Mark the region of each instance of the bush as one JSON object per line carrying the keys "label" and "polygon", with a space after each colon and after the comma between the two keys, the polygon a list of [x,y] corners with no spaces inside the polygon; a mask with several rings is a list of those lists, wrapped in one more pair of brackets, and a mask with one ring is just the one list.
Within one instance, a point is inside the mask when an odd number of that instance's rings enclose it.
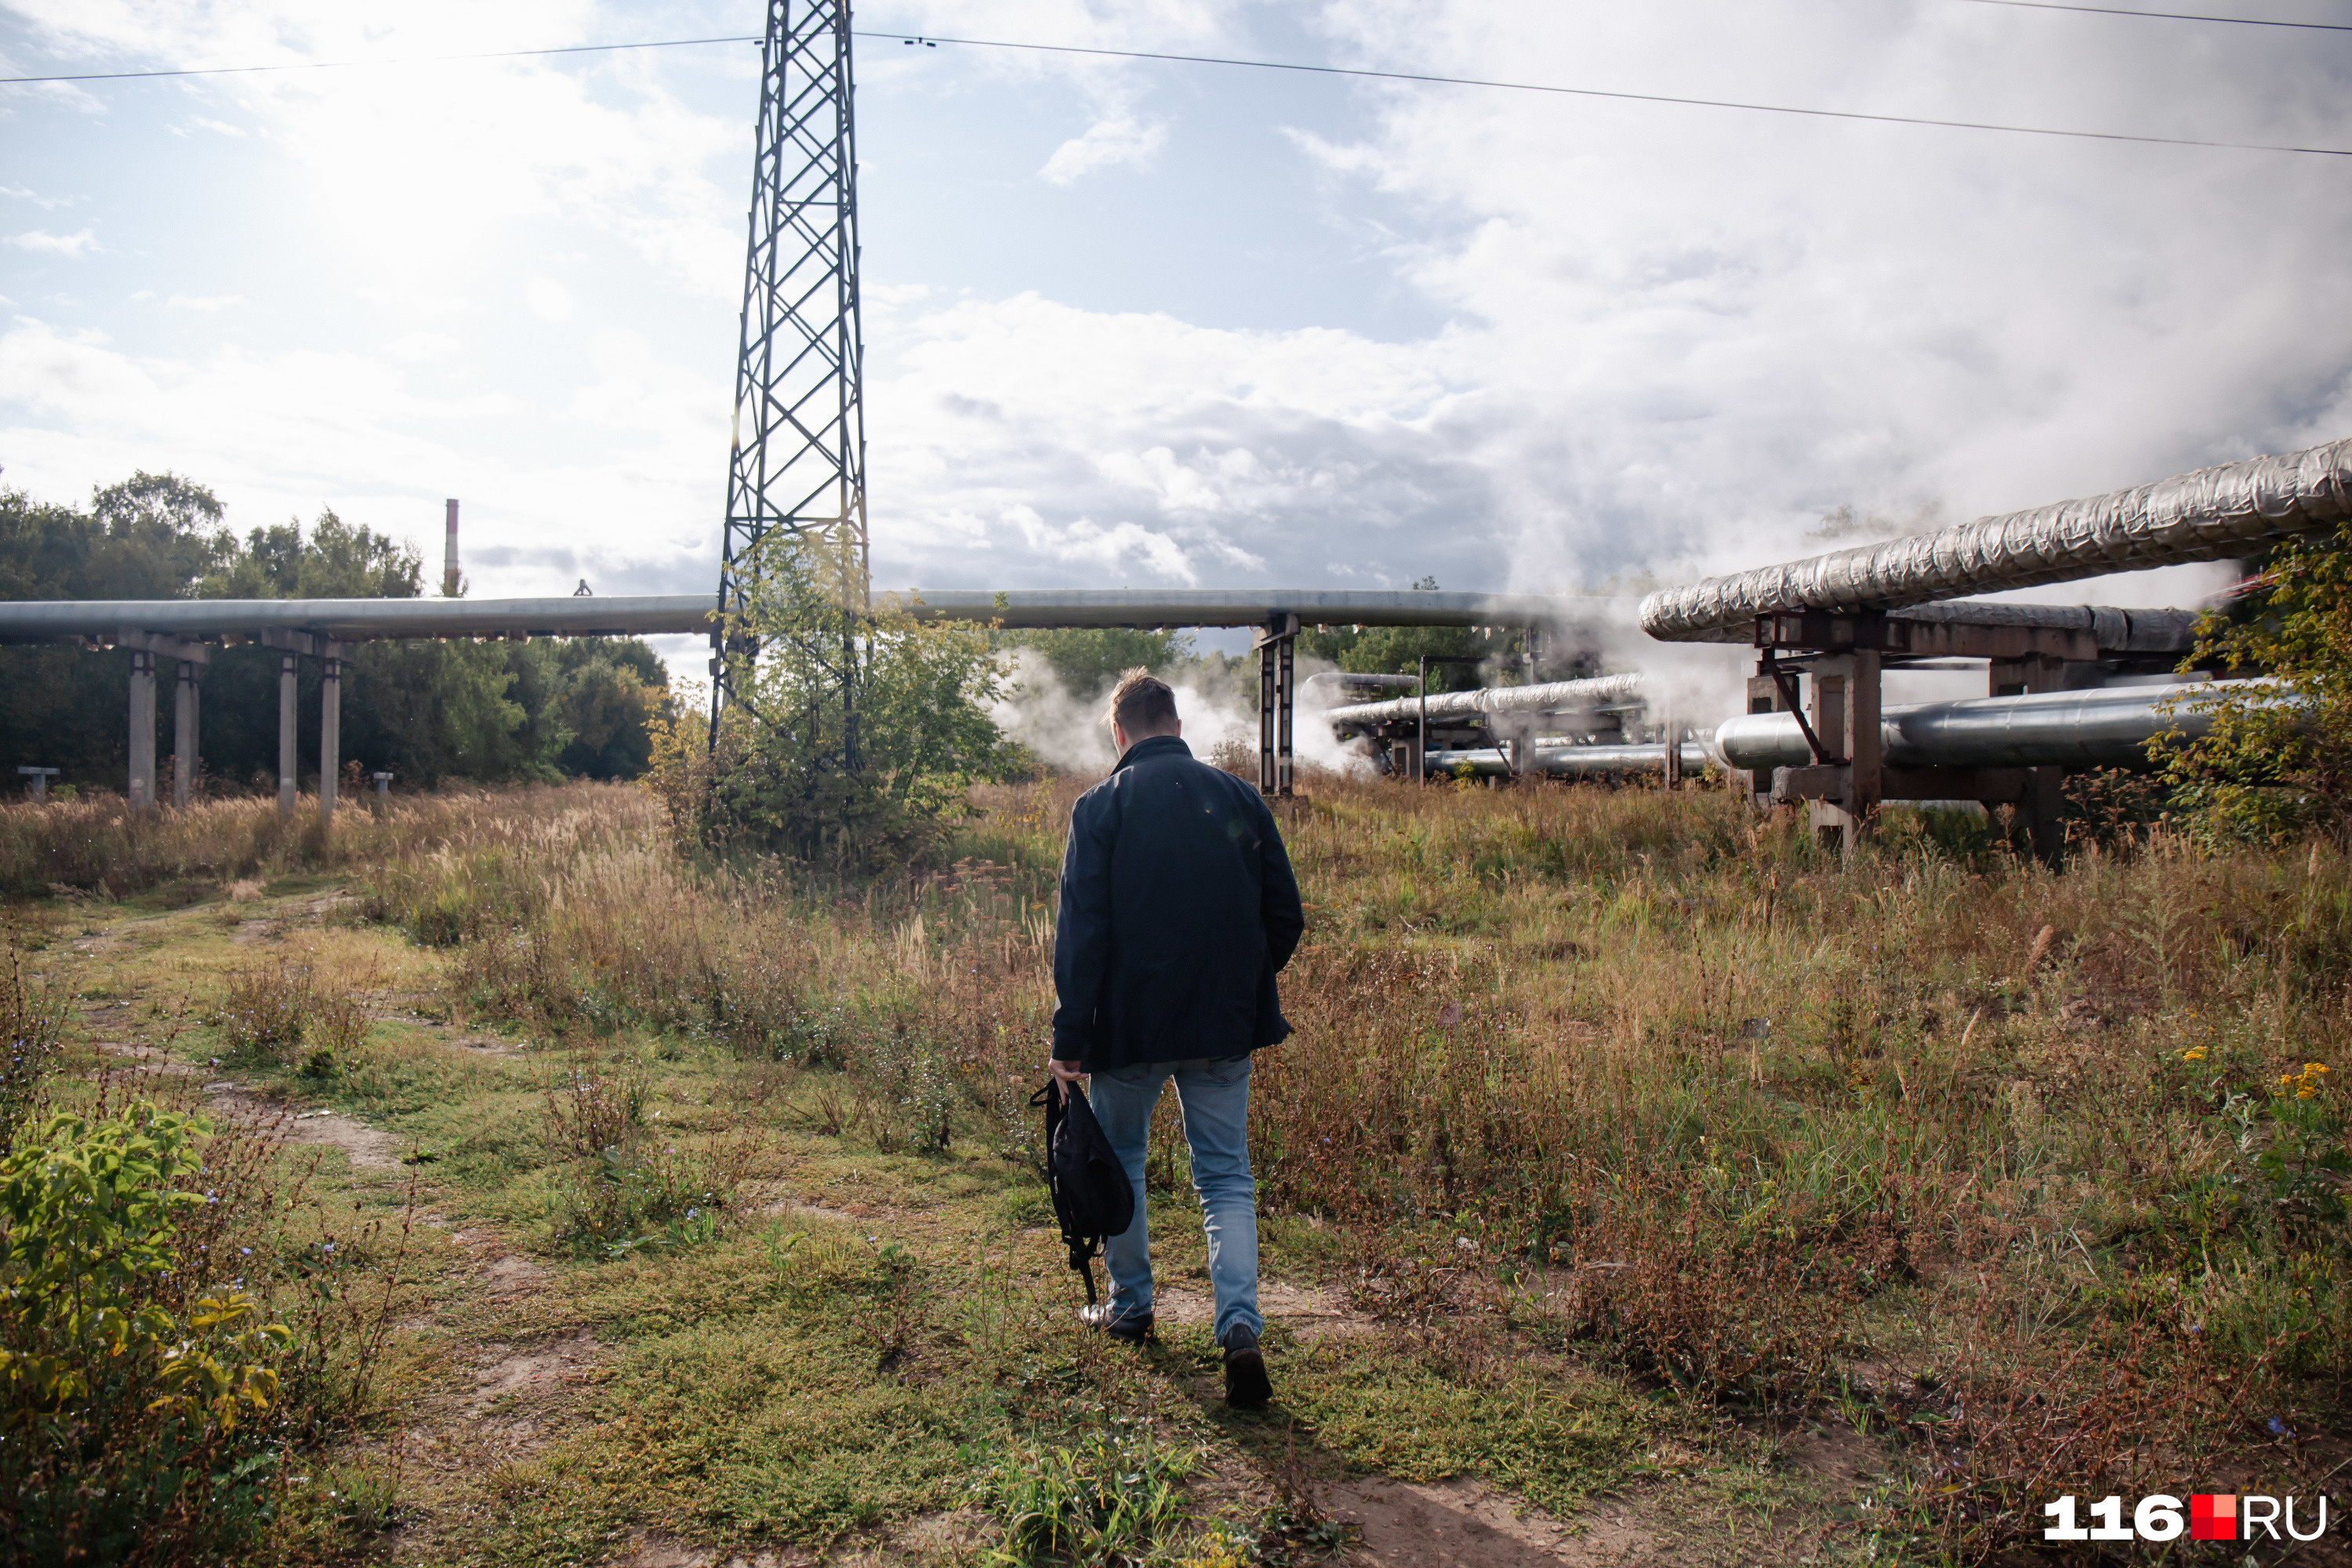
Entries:
{"label": "bush", "polygon": [[0,1208],[8,1225],[0,1274],[0,1496],[13,1500],[9,1532],[17,1550],[40,1561],[169,1559],[175,1548],[228,1537],[261,1517],[272,1454],[255,1418],[269,1410],[278,1393],[278,1361],[292,1337],[282,1325],[262,1322],[259,1304],[241,1289],[193,1286],[175,1263],[176,1215],[206,1205],[205,1194],[184,1189],[208,1130],[199,1120],[138,1103],[102,1120],[60,1114],[33,1141],[0,1162]]}

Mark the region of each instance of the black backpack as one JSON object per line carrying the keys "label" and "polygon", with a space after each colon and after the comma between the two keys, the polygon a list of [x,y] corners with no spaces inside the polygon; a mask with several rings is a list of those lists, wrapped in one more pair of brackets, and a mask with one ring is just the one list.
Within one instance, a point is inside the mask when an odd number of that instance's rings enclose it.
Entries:
{"label": "black backpack", "polygon": [[1100,1127],[1080,1086],[1069,1084],[1066,1096],[1057,1096],[1051,1081],[1031,1099],[1032,1106],[1044,1105],[1045,1115],[1046,1173],[1052,1201],[1072,1268],[1082,1276],[1089,1306],[1097,1300],[1091,1263],[1108,1238],[1124,1233],[1133,1222],[1136,1203],[1132,1185]]}

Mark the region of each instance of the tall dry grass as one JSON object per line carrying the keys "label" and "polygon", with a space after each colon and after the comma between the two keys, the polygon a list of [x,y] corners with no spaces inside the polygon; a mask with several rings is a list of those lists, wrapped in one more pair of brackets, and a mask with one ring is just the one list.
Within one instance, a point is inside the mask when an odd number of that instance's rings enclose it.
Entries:
{"label": "tall dry grass", "polygon": [[98,794],[79,799],[0,804],[0,891],[23,897],[77,891],[117,897],[176,883],[226,884],[238,879],[375,864],[424,846],[475,842],[509,834],[518,825],[585,809],[613,819],[651,820],[651,805],[634,785],[579,784],[496,791],[457,790],[428,796],[393,796],[383,807],[345,800],[331,833],[321,831],[315,798],[302,798],[291,820],[281,825],[274,799],[245,797],[197,801],[185,808],[132,812],[121,797]]}
{"label": "tall dry grass", "polygon": [[[1283,817],[1311,921],[1283,990],[1296,1035],[1259,1060],[1252,1131],[1265,1210],[1338,1230],[1354,1297],[1371,1311],[1434,1321],[1483,1310],[1706,1397],[1769,1406],[1855,1400],[1906,1434],[1920,1463],[1919,1515],[1956,1548],[1980,1549],[2038,1523],[2025,1505],[2056,1489],[2121,1490],[2220,1453],[2241,1474],[2301,1462],[2294,1434],[2333,1421],[2352,1349],[2351,1155],[2339,1107],[2352,1004],[2352,863],[2332,847],[2221,847],[2155,832],[2046,867],[2007,856],[1984,831],[1895,814],[1856,867],[1831,864],[1793,821],[1758,819],[1723,794],[1544,786],[1506,791],[1323,781]],[[645,1032],[712,1040],[744,1057],[846,1070],[832,1121],[896,1148],[974,1136],[1028,1152],[1028,1094],[1048,1039],[1053,879],[1076,780],[982,790],[950,865],[861,887],[679,858],[643,795],[596,785],[433,802],[338,841],[377,915],[447,951],[453,1004],[583,1040]],[[1181,1152],[1161,1139],[1152,1180],[1181,1181]]]}

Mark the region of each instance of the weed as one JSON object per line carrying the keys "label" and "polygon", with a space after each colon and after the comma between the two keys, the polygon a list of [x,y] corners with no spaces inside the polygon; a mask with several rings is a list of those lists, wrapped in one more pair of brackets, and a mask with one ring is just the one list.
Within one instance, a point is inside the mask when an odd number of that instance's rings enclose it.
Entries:
{"label": "weed", "polygon": [[557,1151],[572,1156],[600,1158],[632,1142],[643,1121],[648,1086],[643,1072],[625,1063],[606,1068],[582,1058],[546,1091],[545,1100],[549,1141]]}
{"label": "weed", "polygon": [[26,983],[18,949],[11,945],[5,976],[0,976],[0,1035],[5,1035],[7,1057],[0,1065],[0,1151],[7,1148],[39,1102],[42,1085],[56,1062],[65,1025],[66,1002],[37,984]]}
{"label": "weed", "polygon": [[1092,1431],[1068,1446],[1019,1446],[999,1458],[973,1486],[973,1499],[995,1521],[999,1538],[984,1560],[1002,1568],[1034,1568],[1060,1563],[1139,1563],[1181,1518],[1181,1484],[1197,1468],[1197,1452],[1158,1442],[1147,1418],[1113,1417],[1108,1428]]}

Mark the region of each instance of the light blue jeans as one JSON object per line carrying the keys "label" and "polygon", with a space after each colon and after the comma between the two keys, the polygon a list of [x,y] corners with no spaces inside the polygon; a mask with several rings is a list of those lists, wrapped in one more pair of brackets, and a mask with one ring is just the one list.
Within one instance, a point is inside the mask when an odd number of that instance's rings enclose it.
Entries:
{"label": "light blue jeans", "polygon": [[1251,1058],[1247,1054],[1231,1058],[1139,1064],[1092,1075],[1091,1108],[1131,1182],[1136,1199],[1135,1218],[1127,1231],[1107,1242],[1105,1251],[1114,1319],[1133,1319],[1151,1315],[1153,1298],[1144,1184],[1150,1121],[1165,1080],[1174,1079],[1190,1152],[1194,1184],[1202,1209],[1208,1266],[1215,1300],[1214,1338],[1219,1343],[1235,1322],[1262,1332],[1257,1290],[1258,1252],[1255,1193],[1245,1135]]}

